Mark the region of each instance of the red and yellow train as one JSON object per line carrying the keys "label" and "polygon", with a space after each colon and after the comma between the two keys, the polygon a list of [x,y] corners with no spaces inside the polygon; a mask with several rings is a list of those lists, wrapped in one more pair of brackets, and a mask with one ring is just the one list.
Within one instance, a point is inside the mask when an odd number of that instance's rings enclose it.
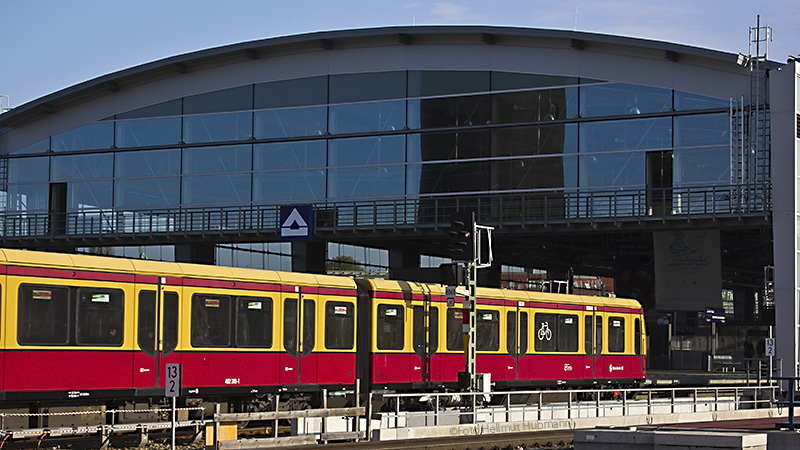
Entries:
{"label": "red and yellow train", "polygon": [[[239,398],[283,390],[314,391],[352,387],[359,378],[363,389],[382,390],[457,388],[458,373],[464,371],[461,304],[448,308],[443,285],[114,258],[0,249],[0,401],[3,405],[137,400],[164,396],[165,364],[182,364],[182,396],[202,398]],[[496,389],[541,387],[551,385],[632,384],[645,379],[645,333],[642,307],[634,300],[482,288],[477,289],[477,372],[490,373]]]}

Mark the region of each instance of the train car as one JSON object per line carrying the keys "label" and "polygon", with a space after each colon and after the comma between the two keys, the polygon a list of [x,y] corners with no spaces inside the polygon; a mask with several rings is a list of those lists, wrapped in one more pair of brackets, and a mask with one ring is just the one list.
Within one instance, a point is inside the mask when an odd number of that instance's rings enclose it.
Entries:
{"label": "train car", "polygon": [[[288,391],[318,393],[323,389],[352,389],[359,378],[364,390],[397,390],[458,389],[458,375],[465,367],[462,334],[463,311],[459,302],[448,308],[443,285],[127,259],[0,249],[0,400],[5,405],[96,403],[101,400],[109,404],[164,398],[165,364],[182,364],[183,397],[229,402],[239,405],[256,402],[268,393]],[[632,300],[481,288],[477,289],[477,372],[490,374],[497,389],[594,384],[629,384],[645,377],[645,332],[641,306]]]}
{"label": "train car", "polygon": [[[637,301],[625,299],[479,288],[477,292],[476,329],[476,369],[478,373],[489,373],[497,389],[576,385],[628,385],[644,381],[646,360],[643,312]],[[463,310],[459,301],[455,307],[447,307],[443,286],[399,281],[358,279],[361,315],[370,318],[369,355],[359,356],[360,360],[368,361],[368,370],[361,370],[359,375],[377,389],[408,390],[457,386],[458,375],[465,367],[462,334]]]}
{"label": "train car", "polygon": [[163,397],[165,364],[181,363],[184,392],[202,398],[237,398],[284,390],[317,392],[322,388],[338,389],[355,385],[356,285],[351,278],[89,256],[8,250],[0,253],[0,337],[2,345],[0,399],[5,404],[80,402],[90,403],[100,399],[121,401]]}

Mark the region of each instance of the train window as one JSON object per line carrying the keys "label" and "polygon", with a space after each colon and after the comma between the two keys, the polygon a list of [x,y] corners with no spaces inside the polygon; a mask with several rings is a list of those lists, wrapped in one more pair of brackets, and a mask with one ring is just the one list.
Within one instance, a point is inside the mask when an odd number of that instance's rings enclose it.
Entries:
{"label": "train window", "polygon": [[392,305],[384,304],[378,306],[377,310],[376,333],[376,338],[377,348],[381,350],[402,350],[404,347],[404,307],[399,305]]}
{"label": "train window", "polygon": [[584,350],[586,355],[591,356],[592,354],[592,334],[593,316],[585,315],[584,329],[584,333],[585,341]]}
{"label": "train window", "polygon": [[506,321],[507,325],[507,352],[512,356],[517,356],[517,347],[516,343],[517,339],[516,312],[512,311],[507,312],[507,317]]}
{"label": "train window", "polygon": [[351,303],[330,301],[326,302],[325,317],[325,347],[328,349],[354,349],[355,320],[355,305]]}
{"label": "train window", "polygon": [[535,352],[553,352],[557,351],[557,341],[554,335],[557,329],[556,324],[556,315],[547,313],[535,313],[534,318],[535,335],[534,348]]}
{"label": "train window", "polygon": [[517,326],[518,324],[516,311],[509,311],[507,314],[507,351],[511,356],[524,355],[527,351],[528,339],[527,332],[528,334],[527,313],[525,312],[521,312],[519,322],[519,346],[517,346]]}
{"label": "train window", "polygon": [[297,299],[286,299],[284,302],[283,338],[284,349],[292,356],[297,356],[298,326],[298,314]]}
{"label": "train window", "polygon": [[66,345],[68,341],[69,295],[69,289],[64,287],[33,285],[21,285],[19,289],[18,322],[17,340],[20,345]]}
{"label": "train window", "polygon": [[603,335],[602,324],[603,324],[601,316],[595,316],[595,350],[594,354],[598,355],[602,354],[603,346]]}
{"label": "train window", "polygon": [[163,299],[164,303],[163,312],[164,316],[162,324],[163,334],[162,354],[167,355],[174,351],[177,347],[178,341],[179,311],[179,298],[177,292],[163,292]]}
{"label": "train window", "polygon": [[249,297],[237,297],[236,332],[236,347],[268,348],[272,346],[273,340],[273,302],[271,298]]}
{"label": "train window", "polygon": [[303,322],[302,320],[303,328],[303,341],[301,342],[302,354],[304,356],[308,356],[315,347],[315,331],[316,317],[315,303],[313,300],[305,299],[303,301]]}
{"label": "train window", "polygon": [[[430,306],[428,311],[427,332],[426,331],[424,306],[414,306],[413,311],[413,343],[415,354],[421,357],[434,354],[438,349],[438,308],[434,306]],[[426,343],[426,336],[427,338],[427,346]]]}
{"label": "train window", "polygon": [[579,328],[578,315],[566,315],[558,314],[558,329],[556,335],[558,339],[558,346],[557,351],[562,352],[568,352],[572,353],[578,351],[579,334],[578,331]]}
{"label": "train window", "polygon": [[481,351],[496,351],[500,349],[499,338],[500,330],[499,315],[499,311],[481,310],[477,310],[477,317],[476,342],[476,350]]}
{"label": "train window", "polygon": [[[139,295],[137,330],[138,337],[137,341],[140,348],[146,355],[155,356],[156,347],[155,324],[157,319],[156,312],[156,291],[141,291]],[[164,355],[171,353],[177,347],[178,325],[178,294],[174,292],[163,292],[164,308],[162,323],[163,337],[162,351]]]}
{"label": "train window", "polygon": [[625,319],[622,317],[608,317],[608,352],[621,353],[625,351]]}
{"label": "train window", "polygon": [[192,299],[191,322],[191,346],[196,347],[228,347],[230,343],[230,297],[223,295],[201,294],[193,294]]}
{"label": "train window", "polygon": [[528,312],[521,312],[520,315],[520,350],[520,354],[523,355],[527,353],[528,347]]}
{"label": "train window", "polygon": [[[298,345],[297,341],[298,333],[298,314],[297,299],[286,299],[284,302],[284,316],[283,337],[284,349],[292,356],[297,356],[298,350]],[[315,304],[313,300],[304,299],[303,304],[303,319],[302,323],[303,327],[301,353],[303,356],[307,356],[314,349],[315,343]]]}
{"label": "train window", "polygon": [[124,306],[124,296],[122,290],[117,290],[86,288],[79,288],[77,292],[77,324],[76,343],[82,345],[117,346],[121,346],[123,342]]}
{"label": "train window", "polygon": [[463,333],[462,329],[463,321],[463,309],[448,308],[447,311],[447,350],[452,351],[463,351]]}
{"label": "train window", "polygon": [[636,317],[634,326],[635,340],[634,345],[635,349],[635,353],[637,356],[641,356],[641,328],[640,319]]}

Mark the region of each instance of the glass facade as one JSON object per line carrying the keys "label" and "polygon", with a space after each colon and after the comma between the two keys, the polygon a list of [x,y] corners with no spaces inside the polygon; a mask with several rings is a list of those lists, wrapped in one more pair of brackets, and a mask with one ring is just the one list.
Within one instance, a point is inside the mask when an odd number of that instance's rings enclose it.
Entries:
{"label": "glass facade", "polygon": [[[569,217],[620,213],[596,198],[584,202],[579,195],[612,190],[657,192],[673,210],[692,203],[693,196],[683,202],[670,199],[683,194],[677,189],[728,184],[731,177],[728,101],[659,88],[547,75],[476,71],[392,71],[311,77],[244,86],[181,98],[142,108],[55,135],[12,152],[8,158],[8,181],[2,208],[10,212],[47,212],[51,194],[66,191],[66,211],[93,209],[142,210],[334,201],[416,200],[420,209],[435,196],[480,194],[541,195],[553,212]],[[669,165],[668,176],[655,176],[654,161]]]}

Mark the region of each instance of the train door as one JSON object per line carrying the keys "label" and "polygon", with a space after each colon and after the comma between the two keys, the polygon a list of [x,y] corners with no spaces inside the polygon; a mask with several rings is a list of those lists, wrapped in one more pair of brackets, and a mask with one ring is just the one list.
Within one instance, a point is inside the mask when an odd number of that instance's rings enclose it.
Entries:
{"label": "train door", "polygon": [[[432,362],[432,358],[438,349],[438,334],[439,326],[438,307],[431,305],[431,299],[429,294],[424,294],[422,305],[413,306],[413,346],[415,355],[420,359],[412,363],[411,380],[427,383],[431,382],[434,369]],[[435,378],[439,378],[438,373]]]}
{"label": "train door", "polygon": [[142,352],[136,354],[134,358],[134,386],[139,387],[163,387],[165,365],[169,363],[180,363],[180,356],[175,352],[178,341],[179,303],[179,294],[170,287],[159,284],[155,290],[145,287],[138,291],[137,302],[137,343]]}
{"label": "train door", "polygon": [[507,366],[507,379],[511,380],[528,379],[531,377],[530,368],[524,364],[523,359],[527,352],[528,338],[528,312],[520,310],[520,305],[525,302],[517,302],[516,306],[508,309],[506,313],[507,325],[507,350],[512,359],[512,365]]}
{"label": "train door", "polygon": [[[297,298],[286,298],[283,302],[283,344],[285,351],[281,355],[281,370],[279,375],[280,383],[284,385],[316,384],[316,360],[311,356],[315,346],[316,303],[314,299],[308,296],[304,297],[298,287],[297,292]],[[298,307],[299,303],[303,307]]]}
{"label": "train door", "polygon": [[584,374],[585,379],[594,381],[598,378],[602,377],[601,368],[599,365],[599,358],[602,352],[602,316],[597,313],[596,309],[592,307],[592,313],[584,315],[584,334],[585,342],[584,349],[587,357]]}

